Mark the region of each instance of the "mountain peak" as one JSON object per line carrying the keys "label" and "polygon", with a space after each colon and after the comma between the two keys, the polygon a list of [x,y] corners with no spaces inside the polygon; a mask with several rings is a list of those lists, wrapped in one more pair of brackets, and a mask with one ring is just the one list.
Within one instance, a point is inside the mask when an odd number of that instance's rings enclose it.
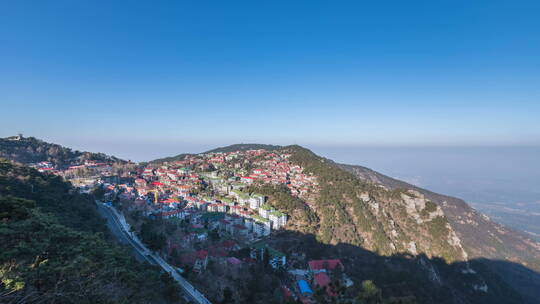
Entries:
{"label": "mountain peak", "polygon": [[238,144],[234,144],[222,147],[220,147],[204,152],[205,153],[218,153],[222,152],[222,153],[238,151],[257,150],[262,149],[271,151],[272,150],[276,150],[282,148],[282,146],[278,145],[263,144],[251,143],[242,143]]}

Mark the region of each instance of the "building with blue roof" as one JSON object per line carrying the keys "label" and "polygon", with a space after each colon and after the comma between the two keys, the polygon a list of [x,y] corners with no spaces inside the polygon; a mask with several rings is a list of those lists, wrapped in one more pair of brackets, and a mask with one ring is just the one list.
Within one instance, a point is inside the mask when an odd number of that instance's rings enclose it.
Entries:
{"label": "building with blue roof", "polygon": [[313,293],[313,292],[310,287],[306,280],[299,280],[298,283],[299,288],[301,293],[303,294],[308,293]]}

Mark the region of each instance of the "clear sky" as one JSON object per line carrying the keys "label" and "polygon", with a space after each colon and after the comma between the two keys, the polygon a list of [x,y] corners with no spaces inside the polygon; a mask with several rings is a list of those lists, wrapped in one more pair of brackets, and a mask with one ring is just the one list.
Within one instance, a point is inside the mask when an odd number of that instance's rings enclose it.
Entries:
{"label": "clear sky", "polygon": [[0,137],[19,132],[80,149],[113,153],[121,157],[141,160],[185,152],[196,152],[219,145],[243,142],[338,146],[539,145],[540,138],[540,1],[534,1],[133,1],[0,1]]}

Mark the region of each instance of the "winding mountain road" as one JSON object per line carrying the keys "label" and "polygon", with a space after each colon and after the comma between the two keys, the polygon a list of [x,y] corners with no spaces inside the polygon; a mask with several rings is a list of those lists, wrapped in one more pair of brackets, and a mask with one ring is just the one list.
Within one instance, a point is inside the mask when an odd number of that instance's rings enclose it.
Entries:
{"label": "winding mountain road", "polygon": [[144,245],[134,233],[130,232],[130,227],[123,215],[118,212],[115,208],[96,201],[100,213],[107,218],[109,225],[108,225],[111,230],[119,239],[123,243],[129,244],[133,247],[137,257],[137,259],[147,262],[151,264],[160,266],[164,271],[168,272],[190,298],[198,304],[211,304],[211,302],[207,299],[184,278],[177,272],[175,268],[162,259],[161,257],[150,250]]}

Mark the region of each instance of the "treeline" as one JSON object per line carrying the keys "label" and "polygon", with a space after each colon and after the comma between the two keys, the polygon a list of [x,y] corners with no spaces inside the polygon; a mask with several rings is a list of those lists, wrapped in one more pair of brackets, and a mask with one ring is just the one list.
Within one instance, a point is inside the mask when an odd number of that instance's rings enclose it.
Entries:
{"label": "treeline", "polygon": [[148,303],[178,301],[178,288],[167,274],[161,274],[158,269],[138,263],[123,249],[104,240],[105,225],[97,213],[92,197],[72,192],[70,185],[56,177],[42,174],[28,167],[17,165],[5,160],[0,160],[0,303]]}

